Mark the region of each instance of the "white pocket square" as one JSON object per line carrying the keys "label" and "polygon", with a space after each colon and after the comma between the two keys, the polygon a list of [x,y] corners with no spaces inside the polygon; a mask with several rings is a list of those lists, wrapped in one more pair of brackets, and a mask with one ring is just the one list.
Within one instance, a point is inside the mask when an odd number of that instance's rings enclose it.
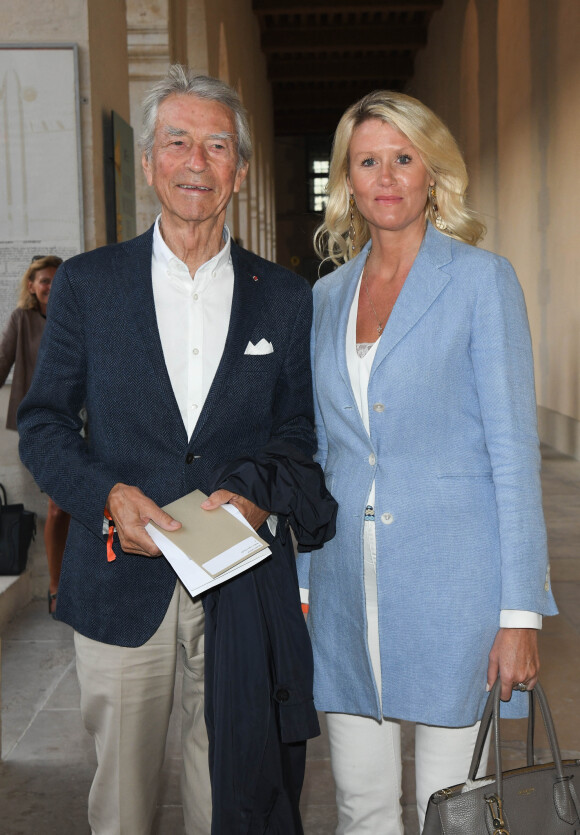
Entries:
{"label": "white pocket square", "polygon": [[245,350],[245,355],[264,355],[273,353],[274,349],[272,343],[268,341],[263,337],[255,346],[250,340]]}

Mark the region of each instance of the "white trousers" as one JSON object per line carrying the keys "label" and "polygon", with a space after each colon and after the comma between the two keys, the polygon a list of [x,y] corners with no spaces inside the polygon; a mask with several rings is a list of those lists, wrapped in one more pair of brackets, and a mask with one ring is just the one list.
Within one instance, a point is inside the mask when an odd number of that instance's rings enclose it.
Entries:
{"label": "white trousers", "polygon": [[[368,717],[328,712],[326,716],[329,735],[332,769],[335,782],[338,811],[337,835],[403,835],[400,799],[402,774],[401,739],[400,723],[395,720],[384,719],[380,722]],[[430,795],[437,790],[462,782],[467,778],[480,722],[465,728],[436,727],[419,724],[415,725],[415,769],[417,812],[421,832]],[[379,694],[381,685],[376,574],[376,544],[374,523],[368,521],[365,525],[364,569],[369,649]],[[482,763],[487,763],[487,747],[482,758]]]}
{"label": "white trousers", "polygon": [[182,801],[187,835],[209,835],[211,827],[211,794],[208,763],[208,745],[204,714],[204,615],[201,603],[193,600],[178,581],[167,613],[156,633],[141,647],[127,648],[97,642],[75,633],[77,670],[81,691],[81,712],[85,726],[94,737],[98,764],[89,795],[89,822],[93,835],[149,835],[155,815],[169,720],[173,704],[176,662],[178,645],[182,646],[183,669],[182,718],[182,744],[183,762],[181,780]]}

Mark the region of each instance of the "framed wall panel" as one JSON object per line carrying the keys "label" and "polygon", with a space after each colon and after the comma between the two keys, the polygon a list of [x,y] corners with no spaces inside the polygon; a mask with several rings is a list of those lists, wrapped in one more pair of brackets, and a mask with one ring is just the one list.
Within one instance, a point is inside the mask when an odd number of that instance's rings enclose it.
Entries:
{"label": "framed wall panel", "polygon": [[132,239],[136,236],[136,203],[135,180],[134,137],[133,129],[118,113],[112,111],[113,149],[115,195],[116,241],[120,242]]}
{"label": "framed wall panel", "polygon": [[34,255],[56,254],[66,258],[83,250],[83,224],[78,59],[76,44],[0,44],[0,330],[16,304],[20,278]]}

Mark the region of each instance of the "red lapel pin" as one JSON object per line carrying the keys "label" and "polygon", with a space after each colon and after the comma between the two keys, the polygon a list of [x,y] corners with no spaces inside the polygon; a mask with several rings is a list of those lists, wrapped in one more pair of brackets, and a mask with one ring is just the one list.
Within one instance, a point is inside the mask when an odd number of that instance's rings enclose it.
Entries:
{"label": "red lapel pin", "polygon": [[258,281],[258,277],[255,275],[254,274],[253,279],[256,283]]}

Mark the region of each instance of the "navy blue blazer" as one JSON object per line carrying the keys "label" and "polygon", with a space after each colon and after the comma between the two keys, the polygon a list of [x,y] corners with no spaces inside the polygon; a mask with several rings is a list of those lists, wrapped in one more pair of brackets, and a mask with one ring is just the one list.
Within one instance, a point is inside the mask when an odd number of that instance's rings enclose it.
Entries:
{"label": "navy blue blazer", "polygon": [[[150,638],[164,619],[177,579],[166,559],[124,554],[115,535],[116,561],[107,562],[102,512],[111,489],[117,481],[135,485],[161,506],[196,488],[208,493],[212,473],[224,464],[245,455],[253,455],[274,438],[289,442],[310,456],[314,450],[309,342],[312,313],[311,290],[302,278],[231,244],[235,279],[230,324],[222,360],[193,434],[189,442],[166,369],[156,320],[151,278],[152,228],[141,237],[71,258],[59,268],[51,289],[49,314],[31,387],[19,410],[20,455],[40,486],[72,517],[59,588],[57,616],[90,639],[123,646],[140,646]],[[275,347],[269,355],[245,355],[249,340],[257,344],[263,337]],[[89,426],[88,444],[81,436],[78,412],[86,404]]]}

